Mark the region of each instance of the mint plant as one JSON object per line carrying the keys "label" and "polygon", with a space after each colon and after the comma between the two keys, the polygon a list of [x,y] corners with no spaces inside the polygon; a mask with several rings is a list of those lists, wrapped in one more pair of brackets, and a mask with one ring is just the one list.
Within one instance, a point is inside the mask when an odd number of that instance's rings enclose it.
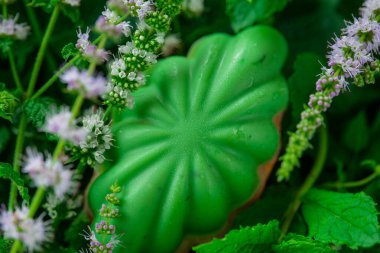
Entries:
{"label": "mint plant", "polygon": [[[76,47],[69,45],[63,48],[63,55],[67,62],[43,85],[36,91],[41,68],[60,13],[63,12],[71,18],[81,1],[31,1],[28,6],[43,7],[51,16],[40,46],[35,63],[33,66],[28,87],[22,84],[14,62],[12,42],[16,40],[25,40],[31,28],[25,24],[17,24],[18,15],[14,18],[8,18],[8,1],[2,2],[3,16],[1,23],[1,38],[8,43],[5,49],[10,63],[18,94],[13,96],[7,89],[7,85],[2,88],[1,116],[11,122],[16,116],[16,108],[20,107],[18,129],[13,164],[14,176],[8,176],[13,180],[18,179],[20,170],[32,180],[30,186],[37,188],[32,198],[30,207],[25,206],[21,209],[12,210],[17,206],[17,187],[21,192],[25,201],[29,201],[29,196],[23,192],[24,181],[12,182],[9,196],[8,211],[3,210],[1,225],[5,238],[15,240],[9,252],[18,252],[25,246],[30,251],[41,250],[43,242],[51,241],[50,227],[40,219],[32,220],[47,195],[52,196],[60,202],[78,193],[79,186],[74,173],[81,177],[86,166],[97,167],[105,160],[104,152],[111,148],[113,139],[109,126],[109,115],[114,105],[121,110],[133,106],[132,92],[145,83],[144,72],[154,64],[164,42],[165,32],[169,31],[172,18],[180,12],[180,1],[169,2],[133,1],[120,1],[119,8],[111,1],[106,3],[105,9],[97,20],[94,29],[99,35],[95,41],[90,42],[91,30],[87,27],[84,33],[78,28]],[[46,151],[38,152],[34,145],[26,148],[26,154],[24,154],[25,133],[28,125],[28,118],[34,121],[39,117],[37,131],[48,133],[57,144],[52,153]],[[46,106],[50,107],[40,117],[37,107],[42,107],[39,99],[58,79],[67,86],[66,90],[75,96],[72,106],[53,103]],[[113,40],[117,44],[130,39],[124,46],[120,45],[119,52],[126,54],[126,58],[116,59],[110,63],[111,74],[110,79],[96,70],[111,60],[111,52],[106,49],[107,41]],[[111,77],[116,69],[115,62],[124,65],[124,75],[118,73],[118,78],[128,78],[129,86]],[[79,118],[86,99],[96,106],[82,118]],[[126,21],[129,17],[134,18],[134,28],[131,21]],[[108,106],[105,114],[101,105]],[[113,204],[116,199],[106,199]],[[6,164],[3,166],[9,170],[10,165]],[[27,105],[27,109],[23,110],[23,104]],[[64,153],[73,157],[64,157]],[[34,231],[33,221],[36,225]],[[33,11],[29,10],[33,17]],[[109,248],[107,243],[104,247]],[[34,18],[32,22],[37,22]]]}

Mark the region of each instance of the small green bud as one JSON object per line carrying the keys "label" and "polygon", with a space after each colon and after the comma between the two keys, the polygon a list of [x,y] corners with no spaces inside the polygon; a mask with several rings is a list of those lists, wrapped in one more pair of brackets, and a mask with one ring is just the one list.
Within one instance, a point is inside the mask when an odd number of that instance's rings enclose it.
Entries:
{"label": "small green bud", "polygon": [[120,204],[120,200],[119,199],[115,194],[116,193],[110,193],[112,194],[107,194],[106,196],[106,200],[110,203],[114,205],[118,205]]}
{"label": "small green bud", "polygon": [[110,189],[112,192],[113,193],[117,193],[121,192],[121,188],[116,181],[113,185],[111,185]]}

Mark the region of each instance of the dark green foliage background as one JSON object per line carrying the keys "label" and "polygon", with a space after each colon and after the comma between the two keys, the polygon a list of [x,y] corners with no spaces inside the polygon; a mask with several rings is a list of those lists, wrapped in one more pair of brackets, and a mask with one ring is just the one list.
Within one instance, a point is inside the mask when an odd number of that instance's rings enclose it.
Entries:
{"label": "dark green foliage background", "polygon": [[[314,89],[320,67],[324,64],[328,44],[344,25],[344,19],[351,20],[353,15],[357,15],[362,2],[357,0],[292,0],[286,5],[281,1],[268,1],[274,5],[270,15],[265,15],[259,12],[248,17],[240,16],[236,20],[230,19],[226,12],[229,7],[221,0],[205,0],[205,13],[198,18],[184,13],[174,22],[173,31],[181,36],[184,45],[179,54],[185,54],[194,41],[205,35],[217,32],[233,33],[254,22],[272,25],[282,32],[289,44],[289,55],[284,70],[290,88],[290,102],[283,124],[283,143],[287,143],[287,131],[293,131],[299,119],[299,115],[310,94]],[[373,170],[368,166],[362,166],[363,161],[372,160],[380,164],[380,90],[379,81],[375,85],[362,88],[351,87],[349,91],[338,97],[326,117],[329,144],[328,159],[323,172],[316,186],[333,181],[354,181],[359,180],[371,174]],[[309,149],[301,161],[301,167],[294,172],[290,182],[278,184],[273,174],[261,199],[242,212],[236,218],[233,228],[254,226],[260,223],[265,224],[274,219],[282,221],[284,212],[310,169],[315,158],[316,153],[315,149]],[[82,0],[80,19],[74,22],[62,13],[50,43],[48,56],[44,62],[37,86],[47,80],[64,61],[61,55],[61,50],[66,44],[76,41],[77,26],[84,28],[91,26],[104,8],[105,0]],[[60,238],[45,252],[70,252],[84,246],[84,241],[73,235],[78,235],[86,226],[87,220],[82,213],[76,220],[64,220],[56,224],[59,229]],[[39,35],[28,37],[27,43],[18,42],[13,45],[17,65],[21,74],[21,81],[25,84],[29,79],[35,56],[39,46]],[[14,124],[0,117],[0,161],[10,163],[12,159],[16,131],[14,126],[18,124],[20,108],[18,108],[13,118]],[[26,145],[31,144],[50,150],[54,143],[45,141],[46,135],[28,127],[26,135]],[[349,191],[353,193],[363,191],[374,199],[375,203],[380,203],[380,178],[361,188],[355,188]],[[58,82],[55,87],[49,90],[43,103],[51,103],[53,99],[57,105],[72,100],[67,94],[61,95],[58,87],[63,88]],[[309,231],[303,213],[299,211],[289,231],[305,237]],[[0,82],[13,83],[8,63],[2,56],[0,60]],[[25,22],[27,16],[24,6],[20,3],[10,6],[10,13],[20,12],[20,20]],[[42,8],[35,8],[38,19],[43,32],[49,16]],[[8,194],[8,181],[1,179],[0,203],[7,202]],[[44,118],[44,114],[37,114],[32,109],[33,123],[36,127],[41,127],[41,123],[35,120]],[[380,246],[367,249],[359,249],[354,252],[380,252]],[[240,4],[244,1],[249,5],[248,0],[228,0],[227,4]],[[340,252],[352,252],[353,250],[343,245]],[[302,238],[305,248],[311,242],[306,238]],[[283,247],[291,252],[302,252],[292,250],[293,245]],[[0,249],[6,244],[0,241]],[[349,192],[342,188],[340,192]],[[318,144],[314,139],[313,144]],[[57,251],[57,247],[63,250]]]}

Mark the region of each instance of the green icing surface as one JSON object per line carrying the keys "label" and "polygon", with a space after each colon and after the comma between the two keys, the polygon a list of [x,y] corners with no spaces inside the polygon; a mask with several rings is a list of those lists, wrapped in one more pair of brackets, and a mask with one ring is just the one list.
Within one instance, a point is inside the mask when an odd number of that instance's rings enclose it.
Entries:
{"label": "green icing surface", "polygon": [[124,247],[119,247],[113,252],[169,253],[174,252],[186,235],[200,236],[212,233],[224,227],[231,213],[252,198],[260,183],[258,168],[273,158],[279,147],[279,134],[272,119],[286,108],[288,97],[287,85],[281,74],[281,69],[287,54],[286,42],[276,30],[265,26],[257,26],[248,29],[235,36],[216,34],[205,37],[194,44],[187,57],[173,57],[160,61],[151,73],[147,86],[135,93],[136,105],[134,109],[125,113],[114,121],[114,132],[119,150],[119,159],[113,167],[97,178],[91,187],[88,195],[90,206],[96,216],[110,185],[117,181],[122,187],[120,211],[122,215],[117,221],[117,232],[125,234],[120,238]]}

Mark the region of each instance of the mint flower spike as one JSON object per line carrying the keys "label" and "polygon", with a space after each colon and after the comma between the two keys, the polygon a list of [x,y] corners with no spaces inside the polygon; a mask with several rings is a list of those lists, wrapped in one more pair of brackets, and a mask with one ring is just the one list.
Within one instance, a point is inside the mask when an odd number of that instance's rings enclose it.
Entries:
{"label": "mint flower spike", "polygon": [[[89,227],[88,231],[85,231],[84,237],[89,243],[89,248],[84,250],[83,249],[79,252],[84,253],[90,252],[105,253],[112,253],[113,249],[120,244],[120,235],[116,235],[116,225],[111,221],[120,216],[119,210],[116,206],[120,203],[120,201],[116,194],[122,191],[121,187],[115,182],[110,188],[111,193],[107,194],[106,198],[107,204],[103,204],[99,212],[99,213],[102,218],[99,222],[95,223],[94,230]],[[96,238],[102,238],[101,242]]]}
{"label": "mint flower spike", "polygon": [[293,169],[299,166],[299,160],[306,149],[311,147],[309,142],[313,137],[316,131],[323,123],[323,118],[322,114],[328,110],[332,103],[333,99],[343,91],[348,90],[350,82],[359,87],[369,84],[375,83],[375,76],[380,74],[380,62],[376,57],[379,52],[380,42],[380,24],[376,21],[380,21],[380,1],[374,0],[366,0],[361,9],[362,17],[358,18],[354,18],[354,22],[346,22],[347,27],[342,30],[342,36],[335,39],[334,43],[330,45],[330,51],[327,56],[328,60],[328,67],[323,67],[320,77],[316,84],[316,92],[310,96],[309,101],[305,109],[301,114],[301,120],[297,125],[296,132],[290,134],[289,142],[286,148],[285,154],[280,158],[281,162],[281,166],[277,172],[277,177],[278,181],[288,180]]}
{"label": "mint flower spike", "polygon": [[107,92],[103,99],[105,104],[114,106],[122,110],[126,108],[132,108],[135,102],[131,93],[145,84],[146,80],[144,72],[157,62],[157,59],[162,49],[165,39],[165,34],[169,31],[172,18],[180,12],[182,0],[159,0],[155,1],[133,0],[123,0],[123,2],[128,9],[131,16],[137,18],[139,22],[135,31],[130,33],[131,40],[124,45],[119,47],[119,56],[110,63],[111,80],[108,84]]}

